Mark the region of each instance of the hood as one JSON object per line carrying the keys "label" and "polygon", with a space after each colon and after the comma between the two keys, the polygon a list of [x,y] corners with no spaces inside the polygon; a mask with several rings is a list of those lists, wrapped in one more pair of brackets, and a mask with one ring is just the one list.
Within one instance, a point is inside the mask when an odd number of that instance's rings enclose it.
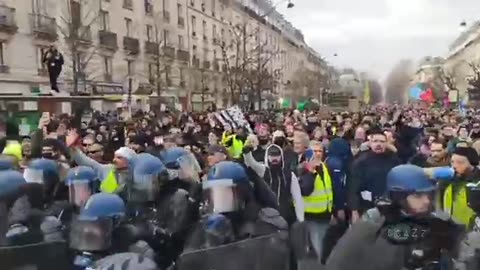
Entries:
{"label": "hood", "polygon": [[328,149],[328,155],[330,156],[334,156],[338,157],[347,158],[352,155],[351,154],[351,149],[349,144],[346,140],[339,138],[334,138],[330,143]]}
{"label": "hood", "polygon": [[282,160],[282,169],[283,169],[285,165],[285,161],[283,151],[283,149],[279,146],[275,144],[270,144],[265,150],[264,163],[267,168],[269,167],[268,156],[268,152],[271,147],[275,147],[279,149],[281,154]]}

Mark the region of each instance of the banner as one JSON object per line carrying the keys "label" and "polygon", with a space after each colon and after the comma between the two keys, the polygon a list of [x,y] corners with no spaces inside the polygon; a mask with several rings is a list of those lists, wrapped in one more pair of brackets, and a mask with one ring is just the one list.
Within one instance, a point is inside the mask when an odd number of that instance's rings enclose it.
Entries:
{"label": "banner", "polygon": [[230,128],[235,129],[242,127],[244,127],[250,132],[248,133],[253,133],[253,131],[250,126],[249,122],[246,119],[243,113],[237,105],[234,106],[229,108],[215,113],[215,116],[223,126],[226,129]]}

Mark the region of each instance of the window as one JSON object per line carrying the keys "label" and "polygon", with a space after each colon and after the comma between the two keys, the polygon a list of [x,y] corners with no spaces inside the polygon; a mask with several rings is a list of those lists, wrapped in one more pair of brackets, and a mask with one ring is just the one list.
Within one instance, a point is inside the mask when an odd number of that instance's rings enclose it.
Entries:
{"label": "window", "polygon": [[184,82],[184,69],[183,68],[179,68],[179,73],[180,81],[183,82]]}
{"label": "window", "polygon": [[162,0],[163,11],[166,12],[164,11],[168,11],[168,2],[171,0]]}
{"label": "window", "polygon": [[204,13],[206,9],[206,5],[205,0],[202,0],[201,7],[201,8]]}
{"label": "window", "polygon": [[171,71],[171,66],[167,66],[169,65],[165,66],[165,70],[166,84],[168,86],[172,86],[170,77]]}
{"label": "window", "polygon": [[47,14],[47,4],[45,0],[33,0],[32,3],[32,13],[36,14],[40,14],[45,15]]}
{"label": "window", "polygon": [[154,0],[144,0],[145,12],[145,13],[150,15],[153,14],[153,5],[152,1]]}
{"label": "window", "polygon": [[167,30],[163,30],[163,37],[164,45],[168,45],[170,42],[169,35],[169,31]]}
{"label": "window", "polygon": [[179,49],[183,49],[184,47],[184,42],[183,37],[182,35],[178,35],[178,47]]}
{"label": "window", "polygon": [[126,34],[127,37],[130,37],[132,33],[132,20],[129,18],[125,18]]}
{"label": "window", "polygon": [[133,9],[133,1],[131,0],[123,0],[123,7],[127,9]]}
{"label": "window", "polygon": [[148,76],[150,77],[148,77],[150,84],[155,84],[155,75],[156,65],[153,63],[149,63],[148,68]]}
{"label": "window", "polygon": [[[40,70],[46,70],[47,68],[47,67],[43,61],[43,57],[48,49],[45,47],[37,47],[37,68]],[[2,52],[1,57],[3,59],[3,43],[0,43],[2,48]],[[3,64],[3,60],[2,61],[0,64],[0,65]]]}
{"label": "window", "polygon": [[133,76],[135,72],[135,64],[133,60],[127,60],[127,70],[128,76]]}
{"label": "window", "polygon": [[196,18],[197,17],[193,16],[191,18],[192,23],[192,27],[194,30],[195,32],[196,24]]}
{"label": "window", "polygon": [[213,25],[212,28],[212,32],[213,38],[217,38],[217,30],[216,25]]}
{"label": "window", "polygon": [[225,30],[223,29],[221,29],[221,36],[222,42],[224,40]]}
{"label": "window", "polygon": [[193,8],[195,5],[195,0],[190,0],[190,4]]}
{"label": "window", "polygon": [[183,13],[183,8],[182,4],[177,4],[177,11],[179,18]]}
{"label": "window", "polygon": [[104,56],[106,57],[103,57],[104,67],[104,74],[107,75],[112,75],[112,58],[108,57]]}
{"label": "window", "polygon": [[101,30],[106,31],[108,31],[110,29],[109,26],[109,13],[107,11],[103,11],[103,9],[100,13]]}
{"label": "window", "polygon": [[195,37],[196,35],[196,17],[194,16],[191,17],[192,32],[192,36]]}
{"label": "window", "polygon": [[206,35],[207,23],[206,21],[203,21],[202,26],[203,35],[205,36]]}
{"label": "window", "polygon": [[216,1],[218,0],[211,0],[212,15],[213,16],[215,16],[216,5]]}
{"label": "window", "polygon": [[151,25],[146,25],[146,29],[147,41],[152,42],[153,40],[153,26]]}

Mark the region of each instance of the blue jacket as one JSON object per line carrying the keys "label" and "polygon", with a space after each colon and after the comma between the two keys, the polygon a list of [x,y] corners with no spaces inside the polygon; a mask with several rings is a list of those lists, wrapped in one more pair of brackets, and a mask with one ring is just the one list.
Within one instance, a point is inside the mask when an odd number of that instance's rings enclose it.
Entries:
{"label": "blue jacket", "polygon": [[329,170],[332,181],[334,198],[334,209],[339,210],[344,209],[346,205],[346,178],[349,173],[349,169],[352,158],[353,158],[350,145],[345,139],[339,138],[334,138],[330,143],[328,150],[328,156],[325,162]]}

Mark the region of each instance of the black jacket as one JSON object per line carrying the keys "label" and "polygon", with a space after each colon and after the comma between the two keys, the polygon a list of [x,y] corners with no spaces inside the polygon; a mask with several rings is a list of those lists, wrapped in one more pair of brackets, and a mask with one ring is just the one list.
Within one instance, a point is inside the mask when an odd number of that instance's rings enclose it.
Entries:
{"label": "black jacket", "polygon": [[352,226],[339,241],[327,260],[326,266],[326,270],[401,270],[404,264],[405,252],[404,246],[396,245],[391,244],[388,240],[377,234],[383,223],[375,223],[371,221],[360,221]]}
{"label": "black jacket", "polygon": [[[382,154],[377,154],[373,152],[369,151],[353,162],[349,179],[347,179],[347,204],[350,209],[355,210],[365,210],[373,207],[373,202],[378,198],[384,195],[386,188],[386,177],[389,171],[394,167],[401,164],[400,160],[395,153],[390,152],[386,152]],[[372,201],[367,201],[362,198],[361,193],[363,191],[367,191],[371,192]]]}

